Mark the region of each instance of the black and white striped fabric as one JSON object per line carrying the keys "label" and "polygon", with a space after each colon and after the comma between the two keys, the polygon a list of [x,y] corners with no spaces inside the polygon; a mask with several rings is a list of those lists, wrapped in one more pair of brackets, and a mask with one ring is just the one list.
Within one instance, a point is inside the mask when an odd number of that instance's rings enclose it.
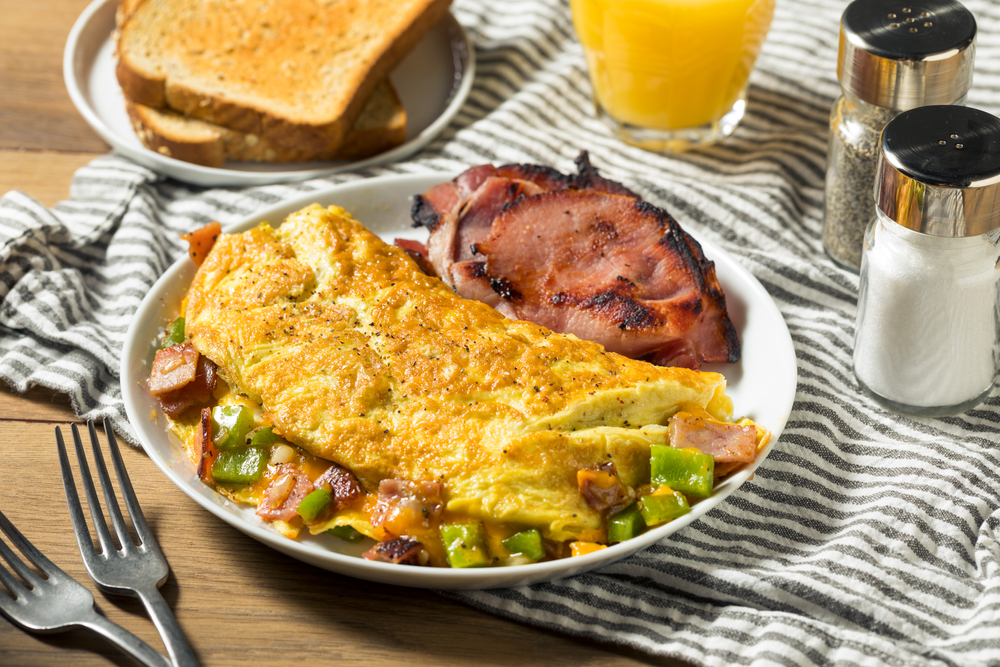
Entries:
{"label": "black and white striped fabric", "polygon": [[[477,607],[547,628],[619,643],[705,665],[997,665],[1000,657],[1000,390],[964,416],[931,420],[908,419],[882,410],[863,397],[850,370],[858,278],[834,267],[821,250],[820,229],[829,107],[839,91],[835,76],[839,16],[846,3],[832,0],[779,0],[772,29],[751,82],[749,116],[731,139],[716,147],[676,158],[656,155],[619,144],[593,117],[584,62],[565,3],[558,0],[456,0],[454,12],[475,41],[479,69],[471,96],[454,123],[434,144],[406,163],[302,183],[243,189],[199,189],[167,180],[112,154],[78,171],[69,198],[49,211],[22,193],[10,192],[0,200],[0,376],[19,391],[37,384],[68,393],[80,416],[111,419],[123,436],[135,440],[123,412],[118,373],[120,349],[132,312],[158,275],[183,252],[177,235],[213,220],[230,223],[266,205],[338,182],[384,173],[452,170],[485,162],[536,162],[567,170],[581,148],[609,178],[622,181],[726,249],[759,279],[779,306],[793,335],[800,383],[786,431],[754,478],[706,517],[645,552],[590,574],[530,587],[450,594]],[[967,0],[980,25],[975,82],[968,104],[1000,113],[1000,4]]]}

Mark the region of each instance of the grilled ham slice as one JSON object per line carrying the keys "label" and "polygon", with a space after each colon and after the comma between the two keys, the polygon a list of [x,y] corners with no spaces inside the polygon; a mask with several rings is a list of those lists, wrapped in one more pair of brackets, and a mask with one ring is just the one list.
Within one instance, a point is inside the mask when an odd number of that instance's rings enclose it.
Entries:
{"label": "grilled ham slice", "polygon": [[740,342],[726,311],[725,297],[710,262],[699,245],[667,212],[644,201],[622,185],[599,176],[584,152],[577,161],[579,174],[567,176],[547,167],[532,165],[479,166],[471,168],[451,182],[436,185],[414,201],[413,221],[430,229],[426,255],[436,274],[463,296],[490,304],[507,317],[531,321],[556,331],[601,343],[607,350],[663,364],[697,369],[702,362],[737,362],[740,357]]}

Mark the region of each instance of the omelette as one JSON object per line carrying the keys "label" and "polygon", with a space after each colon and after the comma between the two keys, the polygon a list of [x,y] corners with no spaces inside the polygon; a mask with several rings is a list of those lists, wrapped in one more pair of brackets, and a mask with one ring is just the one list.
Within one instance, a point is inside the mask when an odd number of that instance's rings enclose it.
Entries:
{"label": "omelette", "polygon": [[[656,489],[651,476],[651,450],[669,444],[668,423],[681,411],[726,427],[735,426],[722,374],[656,366],[605,351],[604,347],[524,321],[510,320],[485,304],[462,298],[438,279],[424,274],[403,250],[386,244],[341,208],[313,205],[292,214],[277,228],[264,223],[242,234],[220,234],[196,274],[184,304],[185,343],[214,364],[222,381],[202,410],[189,410],[171,421],[195,460],[209,456],[206,411],[214,404],[244,405],[252,412],[256,427],[268,426],[279,440],[259,481],[245,484],[215,483],[222,493],[259,506],[258,514],[292,536],[304,523],[314,534],[346,525],[381,542],[402,538],[424,548],[421,563],[446,564],[450,558],[444,525],[479,526],[494,563],[517,552],[498,545],[527,530],[542,537],[548,557],[569,554],[565,545],[600,547],[608,542],[609,513]],[[351,494],[319,515],[267,514],[290,496],[298,502],[324,479],[335,492],[350,475]],[[582,490],[586,476],[599,492],[615,485],[619,501],[602,505]],[[744,420],[751,432],[755,454],[767,434]]]}

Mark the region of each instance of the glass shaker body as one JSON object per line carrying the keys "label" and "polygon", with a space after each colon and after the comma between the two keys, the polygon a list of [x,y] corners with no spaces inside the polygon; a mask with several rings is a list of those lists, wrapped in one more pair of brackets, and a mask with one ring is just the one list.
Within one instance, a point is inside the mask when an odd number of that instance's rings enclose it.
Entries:
{"label": "glass shaker body", "polygon": [[905,111],[930,105],[961,105],[972,84],[977,27],[974,15],[956,0],[925,0],[918,6],[901,6],[897,0],[853,0],[841,15],[837,63],[837,77],[842,93],[832,107],[822,237],[825,250],[837,265],[855,272],[860,269],[864,231],[875,212],[872,189],[879,160],[879,137],[886,124]]}
{"label": "glass shaker body", "polygon": [[857,272],[861,264],[862,247],[865,230],[875,213],[875,203],[871,193],[878,161],[880,133],[887,123],[901,111],[866,103],[845,90],[834,104],[831,111],[822,236],[825,252],[841,267]]}
{"label": "glass shaker body", "polygon": [[854,349],[854,372],[864,391],[878,402],[895,411],[918,416],[941,416],[961,413],[983,401],[993,388],[1000,364],[1000,229],[984,235],[959,238],[933,236],[902,227],[878,209],[865,233]]}

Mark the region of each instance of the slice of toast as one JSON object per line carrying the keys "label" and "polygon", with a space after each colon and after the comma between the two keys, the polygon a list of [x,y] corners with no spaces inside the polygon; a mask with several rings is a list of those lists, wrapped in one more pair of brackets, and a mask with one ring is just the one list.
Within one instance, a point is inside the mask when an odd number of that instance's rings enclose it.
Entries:
{"label": "slice of toast", "polygon": [[451,0],[248,0],[244,2],[204,2],[200,0],[125,0],[118,13],[117,77],[127,99],[148,107],[172,110],[254,136],[285,149],[318,154],[331,152],[341,144],[374,88],[446,12]]}
{"label": "slice of toast", "polygon": [[396,93],[388,79],[383,79],[365,105],[342,143],[331,151],[309,151],[281,146],[268,138],[228,128],[166,109],[156,109],[127,100],[126,107],[135,132],[146,147],[169,157],[209,167],[219,167],[227,160],[272,162],[281,163],[320,160],[357,160],[383,152],[404,143],[406,135],[406,113]]}

